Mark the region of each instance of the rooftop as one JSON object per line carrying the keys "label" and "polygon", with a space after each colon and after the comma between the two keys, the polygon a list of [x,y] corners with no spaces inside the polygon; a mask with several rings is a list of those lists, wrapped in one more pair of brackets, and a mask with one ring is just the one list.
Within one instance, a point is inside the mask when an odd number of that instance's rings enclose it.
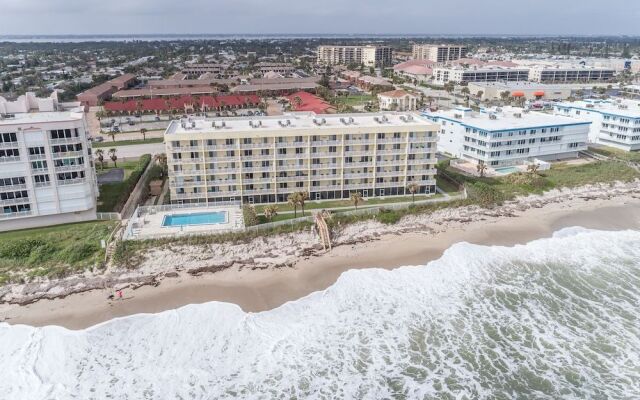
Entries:
{"label": "rooftop", "polygon": [[62,111],[60,112],[35,112],[11,114],[11,117],[0,117],[0,126],[16,125],[34,123],[34,124],[41,123],[68,122],[66,121],[81,120],[83,116],[82,112]]}
{"label": "rooftop", "polygon": [[211,133],[215,131],[252,133],[271,131],[320,129],[328,129],[343,128],[347,126],[378,129],[384,126],[393,126],[406,125],[423,127],[427,130],[435,130],[436,126],[430,121],[416,114],[410,113],[368,113],[346,114],[330,114],[318,115],[312,112],[295,112],[277,116],[255,117],[205,118],[192,118],[179,121],[172,121],[164,134],[173,135],[189,133]]}
{"label": "rooftop", "polygon": [[564,102],[555,104],[558,107],[567,107],[578,108],[592,111],[596,111],[605,114],[628,117],[629,118],[640,118],[640,101],[636,100],[622,99],[616,99],[605,100],[595,99],[588,99],[572,102]]}
{"label": "rooftop", "polygon": [[423,114],[430,118],[441,118],[445,120],[454,121],[473,128],[488,131],[505,131],[534,128],[553,126],[589,124],[586,122],[580,122],[574,118],[534,111],[526,111],[525,109],[514,107],[508,107],[492,109],[483,109],[479,112],[475,112],[468,108],[460,108],[445,111],[429,112]]}
{"label": "rooftop", "polygon": [[550,84],[524,81],[518,82],[471,82],[470,84],[478,86],[495,88],[508,90],[511,89],[535,89],[533,90],[540,89],[552,90],[555,89],[576,89],[582,87],[575,84]]}

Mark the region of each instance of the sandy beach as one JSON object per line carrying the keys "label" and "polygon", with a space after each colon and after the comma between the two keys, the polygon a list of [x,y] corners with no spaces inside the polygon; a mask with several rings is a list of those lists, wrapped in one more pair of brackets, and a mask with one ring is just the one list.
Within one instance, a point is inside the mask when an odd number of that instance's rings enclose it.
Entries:
{"label": "sandy beach", "polygon": [[107,297],[110,292],[103,290],[93,290],[53,300],[41,300],[28,305],[0,304],[0,319],[12,324],[27,324],[36,326],[57,325],[72,329],[82,329],[114,318],[141,313],[155,313],[194,303],[218,301],[235,303],[248,312],[258,312],[274,308],[288,301],[296,300],[313,292],[323,290],[333,284],[345,270],[364,268],[383,268],[390,269],[410,265],[422,265],[440,257],[445,250],[455,243],[466,242],[483,245],[511,246],[550,236],[559,229],[576,226],[604,230],[640,229],[640,199],[635,195],[622,195],[609,198],[554,203],[526,209],[516,216],[503,216],[482,218],[475,221],[449,225],[445,230],[436,233],[423,231],[384,234],[359,243],[338,246],[331,251],[320,255],[298,257],[296,262],[289,266],[257,269],[238,266],[232,266],[216,273],[193,274],[179,272],[177,277],[163,279],[158,287],[143,286],[135,290],[124,290],[124,300],[109,301]]}

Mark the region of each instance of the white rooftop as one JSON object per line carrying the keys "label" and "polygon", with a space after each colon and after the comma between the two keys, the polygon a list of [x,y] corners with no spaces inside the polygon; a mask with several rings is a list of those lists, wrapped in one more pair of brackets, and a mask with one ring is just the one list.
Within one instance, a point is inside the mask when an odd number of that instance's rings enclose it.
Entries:
{"label": "white rooftop", "polygon": [[564,102],[556,104],[557,107],[567,107],[578,108],[587,110],[600,112],[600,113],[626,117],[631,118],[640,118],[640,101],[618,98],[605,100],[597,99],[587,99],[579,101],[569,102]]}
{"label": "white rooftop", "polygon": [[83,118],[83,114],[80,112],[64,111],[58,112],[37,112],[21,113],[9,114],[9,116],[0,116],[0,126],[25,124],[32,123],[45,123],[64,122],[68,121],[79,120]]}
{"label": "white rooftop", "polygon": [[442,118],[448,120],[455,121],[467,126],[487,131],[499,131],[525,129],[566,125],[574,125],[589,124],[570,117],[563,116],[534,111],[526,111],[522,108],[512,107],[506,107],[495,109],[483,109],[479,112],[475,112],[468,108],[461,107],[453,110],[430,112],[425,114],[432,118]]}
{"label": "white rooftop", "polygon": [[172,121],[166,130],[165,135],[171,135],[204,132],[263,132],[271,130],[320,129],[330,129],[350,127],[357,127],[378,128],[384,126],[410,125],[414,126],[418,125],[427,128],[433,127],[434,123],[414,113],[398,112],[339,114],[327,114],[317,115],[312,112],[293,112],[278,116],[239,117],[217,118],[192,118]]}

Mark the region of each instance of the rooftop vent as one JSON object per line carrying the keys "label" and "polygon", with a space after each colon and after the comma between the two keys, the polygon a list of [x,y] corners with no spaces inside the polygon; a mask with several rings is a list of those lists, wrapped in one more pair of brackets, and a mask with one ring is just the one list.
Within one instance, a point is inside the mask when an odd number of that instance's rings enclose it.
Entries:
{"label": "rooftop vent", "polygon": [[258,128],[262,126],[262,121],[259,120],[257,121],[250,120],[249,123],[252,128]]}
{"label": "rooftop vent", "polygon": [[314,124],[318,126],[322,126],[322,125],[326,124],[326,119],[324,118],[314,118],[313,121]]}
{"label": "rooftop vent", "polygon": [[522,113],[517,112],[519,113],[515,113],[512,115],[516,118],[522,118]]}
{"label": "rooftop vent", "polygon": [[595,107],[594,104],[586,104],[586,107],[589,108],[594,108]]}
{"label": "rooftop vent", "polygon": [[495,114],[490,114],[489,117],[491,120],[497,120],[497,115]]}
{"label": "rooftop vent", "polygon": [[291,125],[291,121],[288,119],[286,120],[279,120],[278,122],[281,127],[287,127]]}
{"label": "rooftop vent", "polygon": [[459,119],[463,118],[463,115],[458,113],[456,113],[455,115],[454,113],[454,118]]}

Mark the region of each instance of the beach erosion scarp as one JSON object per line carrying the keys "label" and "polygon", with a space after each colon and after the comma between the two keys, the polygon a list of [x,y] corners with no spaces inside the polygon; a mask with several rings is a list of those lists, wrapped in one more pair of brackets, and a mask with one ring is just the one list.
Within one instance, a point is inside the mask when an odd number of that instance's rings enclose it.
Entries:
{"label": "beach erosion scarp", "polygon": [[[249,271],[297,268],[298,264],[325,254],[312,228],[296,232],[255,238],[245,243],[224,243],[192,245],[173,243],[147,249],[141,252],[139,265],[136,269],[112,268],[108,274],[88,272],[53,281],[44,279],[28,283],[10,284],[0,287],[0,303],[25,305],[44,299],[58,299],[74,294],[117,287],[135,289],[145,286],[156,286],[166,279],[187,275],[192,277],[221,272],[232,268],[242,271]],[[420,234],[432,237],[448,232],[464,229],[472,224],[488,224],[507,219],[516,219],[531,209],[570,209],[590,202],[617,199],[640,199],[640,181],[626,183],[596,184],[574,188],[554,189],[543,194],[519,197],[489,209],[476,206],[448,207],[430,213],[406,215],[395,224],[383,224],[373,219],[335,227],[332,236],[333,247],[338,250],[365,243],[380,241],[383,237],[411,234]]]}

